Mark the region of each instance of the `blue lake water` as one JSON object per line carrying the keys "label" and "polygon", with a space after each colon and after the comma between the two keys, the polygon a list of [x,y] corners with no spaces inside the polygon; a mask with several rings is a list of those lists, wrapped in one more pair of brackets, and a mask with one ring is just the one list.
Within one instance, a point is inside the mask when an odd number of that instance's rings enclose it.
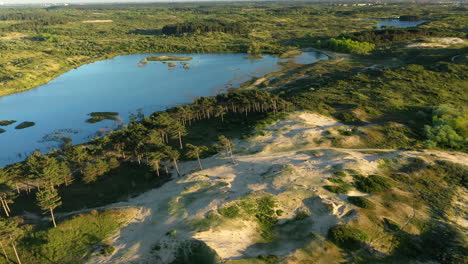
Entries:
{"label": "blue lake water", "polygon": [[379,29],[380,29],[385,26],[390,26],[402,28],[415,27],[427,21],[421,20],[423,21],[407,21],[393,20],[390,20],[386,21],[379,21],[377,27]]}
{"label": "blue lake water", "polygon": [[[129,116],[140,111],[146,114],[159,110],[163,110],[175,105],[191,103],[197,97],[215,95],[254,77],[260,77],[268,73],[280,70],[281,66],[277,63],[286,60],[273,56],[267,56],[253,60],[245,59],[246,54],[179,54],[177,55],[193,57],[189,69],[184,69],[180,62],[173,69],[161,62],[151,62],[141,67],[137,66],[138,62],[149,55],[159,56],[164,54],[138,54],[122,56],[85,65],[61,75],[47,84],[28,91],[7,96],[0,97],[0,120],[18,120],[15,124],[0,128],[5,129],[5,133],[0,134],[0,166],[13,163],[22,160],[35,150],[46,152],[58,146],[56,138],[67,137],[71,138],[75,144],[82,143],[128,122]],[[119,120],[115,121],[108,120],[93,124],[85,123],[90,112],[119,112]],[[306,52],[290,60],[300,64],[308,64],[327,59],[325,55],[313,52]],[[20,130],[14,127],[24,121],[36,122],[35,126]]]}

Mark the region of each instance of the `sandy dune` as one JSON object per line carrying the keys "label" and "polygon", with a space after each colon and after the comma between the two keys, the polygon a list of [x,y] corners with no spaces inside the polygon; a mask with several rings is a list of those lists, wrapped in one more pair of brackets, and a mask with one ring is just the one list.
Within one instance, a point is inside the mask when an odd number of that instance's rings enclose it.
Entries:
{"label": "sandy dune", "polygon": [[[161,187],[147,192],[131,200],[109,206],[113,207],[130,206],[140,208],[139,213],[130,224],[107,240],[117,249],[112,256],[95,256],[87,263],[171,263],[173,254],[181,241],[194,238],[203,241],[225,259],[237,259],[243,257],[255,257],[262,253],[285,255],[302,246],[300,238],[295,240],[285,236],[280,246],[270,244],[266,252],[265,245],[257,244],[260,240],[256,222],[248,218],[224,223],[217,227],[201,232],[196,232],[190,223],[195,220],[204,218],[208,213],[215,211],[224,205],[249,195],[273,194],[278,201],[278,206],[285,212],[280,218],[280,223],[293,219],[299,211],[309,212],[313,221],[302,223],[301,230],[318,234],[325,235],[329,228],[337,223],[348,221],[354,217],[354,207],[346,202],[346,195],[337,195],[322,189],[335,168],[356,170],[366,174],[377,173],[382,158],[404,157],[437,158],[468,164],[468,154],[433,151],[424,151],[380,150],[374,153],[368,150],[307,147],[309,145],[297,146],[297,140],[317,138],[328,128],[343,125],[330,118],[311,113],[299,112],[266,128],[269,135],[236,142],[238,150],[235,165],[226,157],[218,155],[203,160],[204,170],[196,171],[197,166],[196,162],[186,162],[180,165],[184,176],[174,179]],[[367,195],[353,190],[347,195],[358,196]],[[164,250],[152,250],[155,244],[164,245]],[[171,230],[177,230],[176,236],[165,235]]]}

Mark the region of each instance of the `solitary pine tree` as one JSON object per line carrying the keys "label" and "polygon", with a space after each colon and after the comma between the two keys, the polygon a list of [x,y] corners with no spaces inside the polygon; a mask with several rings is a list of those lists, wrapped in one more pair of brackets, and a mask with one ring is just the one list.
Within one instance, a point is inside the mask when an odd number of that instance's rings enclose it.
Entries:
{"label": "solitary pine tree", "polygon": [[219,144],[218,143],[218,148],[225,150],[226,154],[226,155],[230,157],[233,163],[235,163],[233,156],[233,152],[234,144],[232,140],[222,135],[221,134],[218,138]]}
{"label": "solitary pine tree", "polygon": [[54,227],[56,227],[56,224],[53,211],[54,209],[62,204],[61,198],[58,193],[57,190],[53,189],[43,189],[45,190],[38,191],[36,195],[36,199],[40,208],[44,211],[49,211],[51,215],[51,217]]}
{"label": "solitary pine tree", "polygon": [[197,158],[200,169],[202,170],[203,168],[200,157],[200,155],[204,152],[208,150],[208,147],[204,146],[196,146],[191,144],[187,144],[188,150],[186,154],[188,158]]}

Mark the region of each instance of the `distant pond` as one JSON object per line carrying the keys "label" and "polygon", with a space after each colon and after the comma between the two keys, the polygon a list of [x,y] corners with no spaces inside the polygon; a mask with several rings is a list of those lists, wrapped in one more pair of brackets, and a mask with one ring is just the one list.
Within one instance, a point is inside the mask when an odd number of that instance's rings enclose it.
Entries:
{"label": "distant pond", "polygon": [[389,26],[401,28],[415,27],[424,23],[428,21],[424,20],[414,21],[405,21],[397,19],[365,19],[363,20],[372,21],[377,21],[377,29],[381,29],[382,27]]}
{"label": "distant pond", "polygon": [[[0,97],[0,167],[22,160],[35,150],[46,152],[57,146],[63,137],[69,138],[76,144],[85,142],[127,123],[130,115],[141,112],[147,115],[154,111],[163,110],[175,105],[191,103],[197,97],[215,95],[225,91],[229,88],[236,87],[253,77],[259,77],[281,69],[279,63],[287,60],[272,56],[265,56],[260,59],[246,59],[247,54],[176,54],[180,56],[194,57],[191,62],[176,62],[176,67],[160,62],[149,62],[143,65],[138,65],[140,61],[150,55],[157,56],[164,54],[138,54],[121,56],[85,65],[61,75],[47,84],[21,93]],[[299,64],[309,64],[328,58],[324,54],[313,52],[306,52],[292,59]]]}

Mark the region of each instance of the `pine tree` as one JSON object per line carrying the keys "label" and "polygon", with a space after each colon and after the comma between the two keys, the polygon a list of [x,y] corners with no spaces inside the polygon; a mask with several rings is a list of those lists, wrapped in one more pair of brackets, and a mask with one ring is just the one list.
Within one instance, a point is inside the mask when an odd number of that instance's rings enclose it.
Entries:
{"label": "pine tree", "polygon": [[187,144],[188,149],[189,149],[186,154],[188,158],[197,158],[198,163],[201,170],[203,170],[203,167],[201,162],[200,155],[204,152],[208,150],[208,147],[204,146],[196,146],[191,144]]}
{"label": "pine tree", "polygon": [[5,247],[7,244],[11,244],[12,247],[18,264],[21,264],[21,262],[18,251],[17,250],[15,242],[23,233],[23,231],[18,227],[18,223],[16,219],[8,218],[10,219],[0,218],[0,246],[4,255],[7,260],[9,260],[9,258],[6,252]]}
{"label": "pine tree", "polygon": [[53,189],[43,189],[45,190],[38,191],[36,195],[36,199],[40,208],[44,211],[49,211],[51,215],[51,219],[53,223],[54,227],[56,227],[56,224],[54,215],[53,211],[54,209],[62,204],[61,198],[58,193],[57,190]]}
{"label": "pine tree", "polygon": [[218,138],[219,144],[218,143],[218,148],[225,150],[227,156],[231,156],[230,157],[233,163],[235,163],[233,156],[233,151],[234,145],[233,141],[226,137],[222,135],[221,134]]}

